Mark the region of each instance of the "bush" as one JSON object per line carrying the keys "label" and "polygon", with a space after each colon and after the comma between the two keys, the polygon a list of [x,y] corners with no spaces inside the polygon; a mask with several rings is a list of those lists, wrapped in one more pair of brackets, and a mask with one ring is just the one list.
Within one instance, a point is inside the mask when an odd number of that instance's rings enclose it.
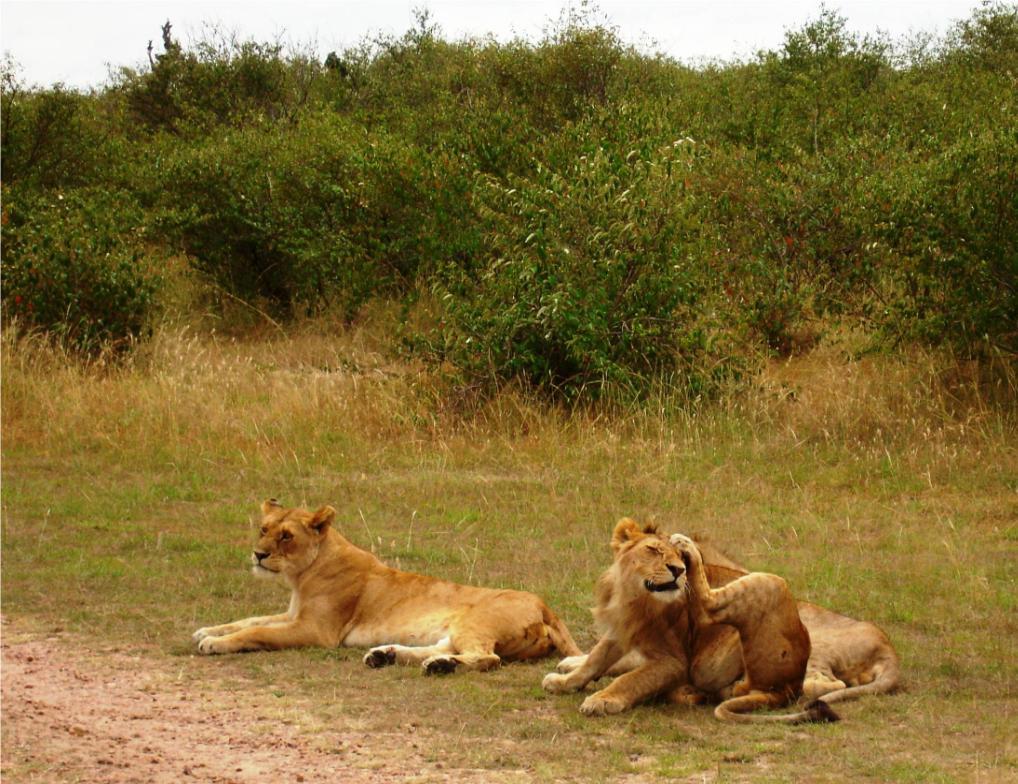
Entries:
{"label": "bush", "polygon": [[157,286],[156,258],[146,249],[146,230],[143,215],[131,198],[98,190],[81,190],[51,196],[23,197],[5,188],[2,272],[4,315],[30,326],[47,330],[78,350],[92,352],[107,348],[124,349],[145,332]]}
{"label": "bush", "polygon": [[439,290],[448,320],[441,336],[441,354],[483,385],[516,379],[567,400],[610,393],[630,397],[647,392],[655,380],[672,374],[692,397],[709,390],[721,371],[710,357],[711,341],[697,309],[706,280],[699,264],[697,225],[688,218],[683,176],[695,161],[694,145],[687,139],[645,161],[635,153],[621,158],[604,151],[582,157],[561,173],[541,168],[532,180],[518,178],[507,184],[485,177],[477,185],[487,247],[479,270],[450,269]]}
{"label": "bush", "polygon": [[0,110],[0,179],[6,186],[18,183],[37,188],[70,187],[77,186],[103,172],[105,164],[104,148],[108,135],[97,115],[102,107],[94,97],[69,90],[58,84],[46,90],[29,90],[19,79],[16,65],[8,57],[0,67],[0,84],[2,88],[2,106]]}
{"label": "bush", "polygon": [[459,173],[455,160],[435,158],[382,133],[371,133],[338,118],[316,117],[287,132],[239,131],[193,146],[175,148],[157,177],[164,227],[191,257],[196,267],[229,292],[245,300],[261,299],[283,316],[300,309],[312,313],[336,301],[350,313],[372,295],[409,290],[419,270],[439,261],[470,256],[473,242],[470,220],[460,219],[468,205],[464,193],[468,180]]}
{"label": "bush", "polygon": [[241,126],[253,123],[292,122],[307,104],[315,81],[322,76],[323,68],[310,56],[298,54],[287,55],[281,45],[238,40],[211,30],[190,49],[184,49],[171,37],[171,26],[168,21],[162,30],[164,53],[154,56],[149,52],[151,67],[141,73],[127,68],[121,69],[117,88],[124,96],[127,112],[136,126],[151,132],[162,131],[184,136],[201,135],[218,126]]}
{"label": "bush", "polygon": [[1013,354],[1018,352],[1018,132],[1012,127],[970,135],[923,163],[903,165],[874,185],[882,217],[875,227],[885,249],[894,254],[896,262],[889,271],[899,286],[883,325],[899,337],[919,337],[932,342],[949,341],[968,353],[978,353],[988,343]]}

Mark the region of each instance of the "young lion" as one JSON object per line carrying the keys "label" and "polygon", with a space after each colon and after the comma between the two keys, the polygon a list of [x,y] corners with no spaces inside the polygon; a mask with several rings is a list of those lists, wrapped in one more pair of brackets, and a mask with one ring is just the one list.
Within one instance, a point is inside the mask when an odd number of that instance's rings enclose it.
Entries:
{"label": "young lion", "polygon": [[248,618],[233,623],[199,629],[192,635],[203,655],[307,646],[374,646],[363,659],[370,668],[399,663],[421,665],[426,674],[448,673],[456,669],[489,670],[505,660],[522,660],[546,656],[556,650],[569,657],[580,653],[567,628],[540,598],[531,593],[466,586],[390,568],[371,554],[351,544],[332,527],[336,511],[327,505],[312,513],[297,508],[285,508],[272,498],[262,504],[263,519],[259,538],[252,557],[254,575],[281,578],[291,587],[290,609],[284,614]]}
{"label": "young lion", "polygon": [[598,582],[595,618],[603,633],[601,639],[576,668],[567,673],[551,672],[543,680],[543,688],[553,694],[579,691],[608,672],[625,656],[632,659],[634,653],[639,656],[638,665],[618,677],[607,687],[586,698],[579,710],[588,716],[618,713],[652,697],[686,685],[689,664],[687,650],[689,631],[685,597],[686,568],[676,549],[651,524],[642,528],[632,519],[624,518],[616,524],[611,543],[615,560]]}
{"label": "young lion", "polygon": [[731,695],[715,708],[715,717],[728,721],[773,721],[793,723],[804,721],[837,721],[837,716],[822,702],[813,702],[801,713],[772,716],[747,716],[743,714],[764,708],[782,708],[800,697],[811,650],[810,636],[800,618],[796,602],[785,580],[776,575],[759,572],[747,574],[719,588],[712,589],[708,583],[700,551],[692,540],[681,534],[672,534],[670,541],[682,555],[687,571],[691,610],[698,627],[707,628],[714,624],[729,624],[738,631],[744,667],[744,677],[731,688]]}

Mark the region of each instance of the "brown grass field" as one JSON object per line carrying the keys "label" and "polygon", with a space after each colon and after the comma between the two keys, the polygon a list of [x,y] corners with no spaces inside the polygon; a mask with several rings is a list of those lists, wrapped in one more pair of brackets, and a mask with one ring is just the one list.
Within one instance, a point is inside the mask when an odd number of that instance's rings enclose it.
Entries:
{"label": "brown grass field", "polygon": [[[314,746],[314,761],[335,759],[335,780],[373,780],[380,756],[412,780],[627,781],[1013,781],[1018,779],[1018,613],[1018,452],[1015,375],[1004,365],[982,373],[937,351],[849,360],[836,344],[767,367],[750,387],[689,414],[664,403],[609,415],[548,410],[513,389],[469,411],[424,369],[390,358],[370,327],[333,337],[311,328],[286,336],[234,339],[167,327],[123,365],[85,364],[10,328],[2,345],[2,584],[6,642],[57,636],[69,655],[116,668],[128,660],[189,690],[235,699],[267,694],[256,717],[266,742],[284,730]],[[577,712],[582,696],[552,697],[539,687],[554,660],[441,679],[407,669],[368,670],[355,649],[311,650],[205,658],[194,655],[189,634],[199,626],[286,607],[286,591],[250,577],[246,566],[260,500],[270,495],[296,505],[334,504],[342,533],[395,565],[467,583],[532,589],[562,615],[584,648],[595,640],[590,614],[594,581],[610,560],[607,535],[618,516],[655,518],[665,530],[702,532],[744,564],[784,575],[799,596],[883,626],[902,655],[906,683],[900,694],[839,705],[840,724],[791,728],[719,725],[709,711],[655,703],[613,718],[586,719]],[[79,769],[54,767],[47,735],[31,737],[4,721],[4,781],[89,780]],[[370,753],[357,758],[330,754],[331,732],[364,739]]]}

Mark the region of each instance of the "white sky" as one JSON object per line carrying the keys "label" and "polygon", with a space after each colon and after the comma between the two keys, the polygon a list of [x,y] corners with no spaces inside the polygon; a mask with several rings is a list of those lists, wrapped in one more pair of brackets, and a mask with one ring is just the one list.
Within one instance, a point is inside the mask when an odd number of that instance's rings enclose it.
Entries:
{"label": "white sky", "polygon": [[[503,41],[518,35],[535,41],[571,1],[539,2],[535,0],[292,0],[285,2],[218,0],[199,2],[192,0],[0,0],[0,49],[16,58],[28,83],[47,85],[60,81],[79,88],[103,83],[110,65],[138,65],[146,61],[146,46],[150,38],[161,51],[160,25],[171,19],[175,37],[184,42],[201,35],[205,23],[213,23],[246,39],[312,45],[321,55],[355,45],[370,34],[402,34],[413,24],[415,8],[426,8],[447,39],[490,34]],[[646,50],[661,51],[684,61],[750,56],[757,50],[779,48],[786,30],[797,28],[818,15],[821,0],[696,0],[600,0],[599,16],[618,29],[622,40]],[[828,0],[827,5],[847,18],[850,30],[861,33],[886,32],[895,37],[919,31],[942,33],[954,22],[970,15],[978,0]]]}

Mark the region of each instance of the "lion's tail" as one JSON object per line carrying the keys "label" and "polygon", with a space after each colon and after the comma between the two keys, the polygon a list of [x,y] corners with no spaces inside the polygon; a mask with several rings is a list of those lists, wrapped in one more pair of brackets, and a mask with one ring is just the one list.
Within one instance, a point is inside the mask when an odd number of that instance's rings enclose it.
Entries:
{"label": "lion's tail", "polygon": [[576,656],[581,655],[582,651],[575,642],[566,626],[551,609],[545,606],[543,610],[543,621],[548,630],[549,636],[555,647],[563,656]]}
{"label": "lion's tail", "polygon": [[852,686],[822,695],[816,701],[830,704],[869,695],[888,693],[897,689],[900,681],[900,663],[897,657],[893,652],[889,652],[878,661],[873,667],[874,679],[869,683],[857,686]]}

